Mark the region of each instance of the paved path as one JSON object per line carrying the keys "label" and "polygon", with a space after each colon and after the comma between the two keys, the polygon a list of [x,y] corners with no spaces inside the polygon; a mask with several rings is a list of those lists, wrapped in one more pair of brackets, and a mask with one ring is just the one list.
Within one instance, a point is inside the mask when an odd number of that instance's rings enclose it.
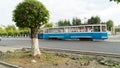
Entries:
{"label": "paved path", "polygon": [[[17,49],[18,49],[18,48],[5,46],[0,46],[0,51],[4,52],[9,51],[13,51]],[[4,65],[0,63],[0,68],[14,68],[12,67],[11,67]],[[21,48],[19,48],[19,49],[20,49]]]}
{"label": "paved path", "polygon": [[0,68],[12,68],[10,67],[0,64]]}
{"label": "paved path", "polygon": [[4,52],[9,51],[13,51],[17,49],[21,49],[20,48],[14,47],[4,46],[0,46],[0,51]]}

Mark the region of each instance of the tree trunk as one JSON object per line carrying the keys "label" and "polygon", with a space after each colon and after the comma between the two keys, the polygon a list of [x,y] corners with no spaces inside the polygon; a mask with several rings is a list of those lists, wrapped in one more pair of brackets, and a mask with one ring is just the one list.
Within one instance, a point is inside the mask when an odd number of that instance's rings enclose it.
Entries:
{"label": "tree trunk", "polygon": [[39,48],[38,39],[38,28],[31,28],[31,42],[32,46],[31,44],[32,54],[34,56],[39,56],[41,53]]}

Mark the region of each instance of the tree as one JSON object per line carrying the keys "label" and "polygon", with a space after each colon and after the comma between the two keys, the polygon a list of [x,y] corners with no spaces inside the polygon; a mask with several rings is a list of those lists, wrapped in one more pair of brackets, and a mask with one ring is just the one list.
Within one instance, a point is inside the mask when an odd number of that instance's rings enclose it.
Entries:
{"label": "tree", "polygon": [[0,33],[1,37],[3,34],[4,36],[8,34],[6,30],[1,28],[0,29]]}
{"label": "tree", "polygon": [[41,54],[40,49],[39,51],[38,38],[38,32],[40,27],[46,23],[47,23],[47,22],[49,19],[49,12],[43,4],[37,0],[24,0],[23,2],[19,3],[16,7],[16,8],[13,12],[13,21],[17,23],[15,24],[19,27],[25,27],[30,28],[31,32],[31,40],[32,46],[31,44],[32,54],[33,56],[37,56]]}
{"label": "tree", "polygon": [[43,28],[49,27],[53,27],[53,24],[51,23],[46,23]]}
{"label": "tree", "polygon": [[[21,34],[23,36],[29,35],[30,31],[30,29],[28,28],[20,28],[19,26],[18,30],[19,34]],[[17,34],[17,33],[16,32],[16,34]]]}
{"label": "tree", "polygon": [[0,26],[0,37],[3,33],[2,34],[3,30]]}
{"label": "tree", "polygon": [[69,20],[65,20],[67,19],[63,20],[59,20],[57,23],[58,26],[70,26],[71,25]]}
{"label": "tree", "polygon": [[73,18],[72,23],[73,27],[75,25],[81,25],[82,24],[80,18],[79,20],[76,16],[76,18]]}
{"label": "tree", "polygon": [[69,20],[64,20],[64,24],[63,22],[64,26],[70,26],[71,25]]}
{"label": "tree", "polygon": [[101,24],[106,24],[106,22],[101,22]]}
{"label": "tree", "polygon": [[115,28],[115,32],[120,32],[120,28]]}
{"label": "tree", "polygon": [[7,31],[12,30],[16,30],[16,27],[13,25],[9,25],[5,28]]}
{"label": "tree", "polygon": [[64,21],[60,20],[57,22],[58,27],[59,26],[64,26]]}
{"label": "tree", "polygon": [[13,25],[9,25],[4,29],[7,31],[8,35],[12,36],[12,34],[13,36],[16,30],[16,27]]}
{"label": "tree", "polygon": [[90,19],[89,18],[87,24],[100,24],[101,20],[100,17],[97,16],[95,17],[92,16]]}
{"label": "tree", "polygon": [[112,20],[109,20],[106,22],[107,26],[107,30],[111,31],[111,29],[114,25],[114,24]]}
{"label": "tree", "polygon": [[114,1],[118,3],[120,2],[120,0],[111,0],[109,1]]}

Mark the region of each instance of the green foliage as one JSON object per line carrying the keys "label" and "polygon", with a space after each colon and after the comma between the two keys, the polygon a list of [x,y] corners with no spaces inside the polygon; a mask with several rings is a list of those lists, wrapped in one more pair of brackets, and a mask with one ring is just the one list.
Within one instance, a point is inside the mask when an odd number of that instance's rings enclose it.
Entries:
{"label": "green foliage", "polygon": [[70,26],[71,25],[69,20],[64,20],[64,25],[66,26]]}
{"label": "green foliage", "polygon": [[49,18],[49,12],[48,11],[42,3],[36,0],[24,0],[23,2],[18,4],[16,8],[13,12],[13,21],[15,21],[17,26],[22,27],[27,27],[32,28],[39,27],[46,23],[47,23],[47,22]]}
{"label": "green foliage", "polygon": [[43,4],[37,0],[24,0],[24,1],[18,4],[16,8],[13,12],[13,21],[17,23],[15,24],[19,27],[26,27],[31,29],[31,38],[38,38],[38,34],[37,36],[39,30],[41,26],[48,22],[49,18],[49,12]]}
{"label": "green foliage", "polygon": [[53,27],[53,24],[51,23],[46,23],[43,28],[49,27]]}
{"label": "green foliage", "polygon": [[0,35],[7,35],[7,33],[5,29],[0,28]]}
{"label": "green foliage", "polygon": [[120,28],[116,28],[115,30],[116,32],[120,32]]}
{"label": "green foliage", "polygon": [[19,26],[18,32],[19,30],[19,34],[26,34],[30,33],[30,29],[28,28],[20,28]]}
{"label": "green foliage", "polygon": [[113,67],[111,68],[120,68],[120,64],[116,65]]}
{"label": "green foliage", "polygon": [[57,25],[60,26],[71,26],[70,21],[68,20],[61,20],[57,22]]}
{"label": "green foliage", "polygon": [[106,22],[101,22],[101,24],[106,24]]}
{"label": "green foliage", "polygon": [[0,31],[0,35],[13,35],[16,30],[16,27],[13,25],[8,25],[5,29],[1,28]]}
{"label": "green foliage", "polygon": [[22,34],[29,34],[30,33],[30,29],[28,28],[21,28],[15,29],[17,28],[13,25],[8,25],[8,26],[3,29],[4,28],[0,28],[0,35],[9,36],[14,36]]}
{"label": "green foliage", "polygon": [[57,25],[60,26],[64,26],[64,21],[61,20],[57,22]]}
{"label": "green foliage", "polygon": [[67,19],[63,20],[59,20],[57,23],[58,26],[70,26],[81,25],[82,24],[80,19],[79,19],[76,17],[75,19],[74,17],[71,24],[70,20],[65,20]]}
{"label": "green foliage", "polygon": [[[107,26],[107,30],[111,31],[111,29],[114,25],[114,22],[111,20],[106,21],[108,22],[101,22],[101,24],[106,24]],[[117,28],[116,30],[118,30]]]}
{"label": "green foliage", "polygon": [[89,19],[88,20],[87,24],[100,24],[101,22],[100,16],[99,18],[98,16],[94,17],[93,16]]}
{"label": "green foliage", "polygon": [[114,1],[118,3],[120,2],[120,0],[111,0],[109,1]]}
{"label": "green foliage", "polygon": [[16,27],[13,25],[9,25],[5,28],[6,30],[7,31],[12,30],[16,30]]}
{"label": "green foliage", "polygon": [[73,27],[75,25],[81,25],[82,24],[80,18],[79,20],[76,16],[76,18],[73,18],[72,23]]}
{"label": "green foliage", "polygon": [[111,31],[111,29],[114,25],[114,24],[112,20],[109,20],[106,22],[107,26],[107,30]]}
{"label": "green foliage", "polygon": [[8,34],[9,35],[13,35],[15,32],[16,31],[16,27],[13,25],[8,25],[5,29]]}

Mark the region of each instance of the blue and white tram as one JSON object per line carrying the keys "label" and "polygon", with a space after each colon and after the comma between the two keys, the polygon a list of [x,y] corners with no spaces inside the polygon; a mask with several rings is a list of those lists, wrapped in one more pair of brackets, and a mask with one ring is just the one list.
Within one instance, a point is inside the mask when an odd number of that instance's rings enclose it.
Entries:
{"label": "blue and white tram", "polygon": [[38,33],[38,39],[43,39],[43,30],[39,30],[41,31]]}
{"label": "blue and white tram", "polygon": [[43,39],[64,39],[62,40],[71,39],[77,39],[81,40],[85,39],[94,40],[103,40],[108,39],[107,26],[104,24],[92,24],[90,25],[86,25],[72,26],[57,27],[51,28],[45,28],[43,31]]}

